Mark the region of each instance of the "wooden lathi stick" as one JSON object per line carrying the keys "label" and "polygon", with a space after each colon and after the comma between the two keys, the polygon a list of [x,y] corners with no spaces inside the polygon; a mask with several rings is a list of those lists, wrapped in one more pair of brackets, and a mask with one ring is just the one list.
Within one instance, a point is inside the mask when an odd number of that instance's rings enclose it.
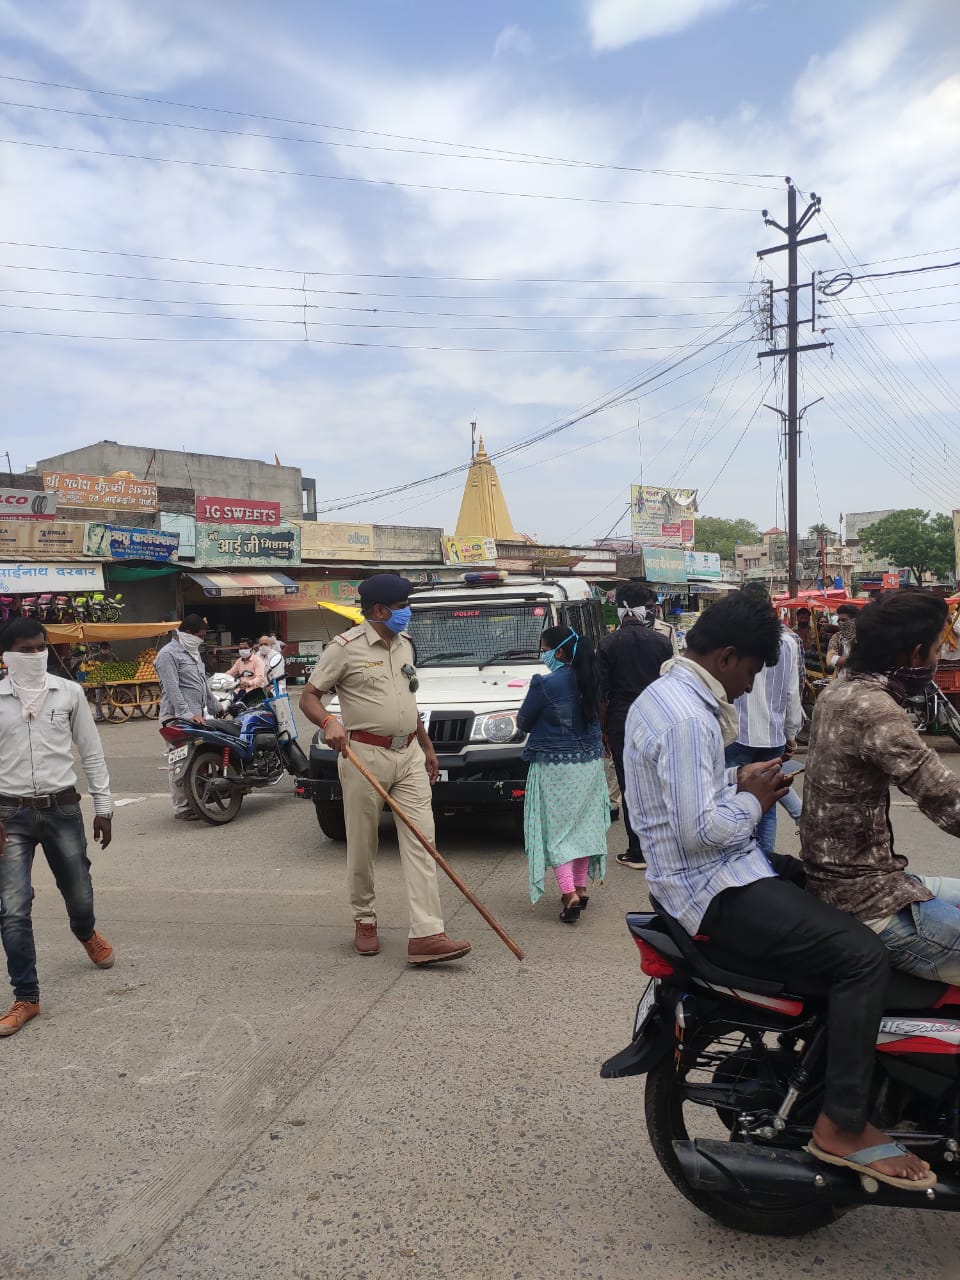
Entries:
{"label": "wooden lathi stick", "polygon": [[365,768],[348,744],[342,753],[360,772],[396,815],[413,834],[438,865],[516,957],[522,961],[524,953],[464,882],[401,807],[394,801],[386,790],[370,772]]}

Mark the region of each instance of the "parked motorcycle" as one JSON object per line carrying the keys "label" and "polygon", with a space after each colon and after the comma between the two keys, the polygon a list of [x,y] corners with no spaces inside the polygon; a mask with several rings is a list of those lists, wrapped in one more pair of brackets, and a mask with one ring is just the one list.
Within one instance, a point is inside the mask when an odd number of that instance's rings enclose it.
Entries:
{"label": "parked motorcycle", "polygon": [[297,778],[309,773],[309,762],[296,742],[297,732],[284,681],[276,679],[275,671],[282,661],[277,654],[267,669],[272,678],[267,690],[255,690],[237,699],[230,708],[236,719],[208,720],[201,725],[189,720],[172,720],[161,728],[161,735],[172,745],[167,759],[175,766],[174,777],[183,780],[188,800],[198,817],[215,826],[231,822],[239,814],[244,794],[280,782],[286,772]]}
{"label": "parked motorcycle", "polygon": [[935,1187],[923,1192],[896,1189],[869,1176],[819,1161],[804,1151],[822,1103],[826,1055],[826,996],[796,995],[785,984],[725,970],[710,962],[679,924],[657,910],[627,914],[627,925],[640,952],[642,971],[651,979],[638,1006],[631,1044],[604,1063],[600,1074],[607,1079],[646,1074],[645,1117],[650,1142],[663,1170],[680,1193],[703,1212],[729,1228],[760,1234],[797,1236],[825,1226],[858,1205],[877,1205],[919,1209],[960,1210],[960,988],[893,972],[877,1040],[870,1120],[931,1164],[939,1179]]}
{"label": "parked motorcycle", "polygon": [[905,707],[919,731],[932,733],[945,732],[960,744],[960,714],[936,683],[930,682],[921,693],[907,699]]}

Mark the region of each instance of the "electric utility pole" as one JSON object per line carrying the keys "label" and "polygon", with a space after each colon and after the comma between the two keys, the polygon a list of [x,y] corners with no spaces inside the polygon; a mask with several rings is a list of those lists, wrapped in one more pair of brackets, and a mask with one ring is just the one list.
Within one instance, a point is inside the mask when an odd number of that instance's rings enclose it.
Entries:
{"label": "electric utility pole", "polygon": [[[798,284],[798,251],[800,247],[828,239],[825,233],[801,238],[801,233],[820,209],[821,199],[812,192],[809,203],[801,216],[797,216],[797,190],[789,176],[786,180],[788,203],[787,225],[783,226],[770,217],[767,210],[763,210],[764,225],[776,227],[786,236],[786,243],[758,251],[758,257],[787,251],[787,287],[776,289],[769,285],[767,339],[772,347],[760,353],[760,358],[787,356],[787,408],[785,418],[788,494],[787,502],[788,544],[788,591],[792,598],[798,590],[798,488],[799,426],[801,414],[798,405],[798,357],[801,352],[824,348],[831,344],[824,342],[799,344],[800,324],[810,324],[812,331],[816,329],[815,296],[815,279],[802,285]],[[781,293],[787,294],[787,324],[774,324],[773,295]],[[798,295],[801,288],[809,288],[811,292],[810,317],[799,319]],[[786,344],[776,347],[776,331],[786,329]]]}

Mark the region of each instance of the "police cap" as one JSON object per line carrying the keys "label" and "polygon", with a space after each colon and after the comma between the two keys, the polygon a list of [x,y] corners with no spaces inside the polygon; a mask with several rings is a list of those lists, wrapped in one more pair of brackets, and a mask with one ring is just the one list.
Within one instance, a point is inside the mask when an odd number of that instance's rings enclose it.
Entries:
{"label": "police cap", "polygon": [[358,593],[362,606],[370,606],[375,604],[392,605],[407,600],[414,585],[409,579],[393,573],[376,574],[360,583]]}

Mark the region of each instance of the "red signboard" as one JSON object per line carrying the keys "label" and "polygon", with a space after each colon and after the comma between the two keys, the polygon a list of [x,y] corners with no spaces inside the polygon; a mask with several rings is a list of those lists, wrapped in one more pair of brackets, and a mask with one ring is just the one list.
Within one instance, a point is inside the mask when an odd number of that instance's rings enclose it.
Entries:
{"label": "red signboard", "polygon": [[894,590],[900,587],[900,577],[898,573],[883,573],[881,584],[883,590]]}
{"label": "red signboard", "polygon": [[198,497],[196,499],[196,521],[202,523],[230,524],[279,527],[281,520],[281,504],[276,502],[218,497]]}

